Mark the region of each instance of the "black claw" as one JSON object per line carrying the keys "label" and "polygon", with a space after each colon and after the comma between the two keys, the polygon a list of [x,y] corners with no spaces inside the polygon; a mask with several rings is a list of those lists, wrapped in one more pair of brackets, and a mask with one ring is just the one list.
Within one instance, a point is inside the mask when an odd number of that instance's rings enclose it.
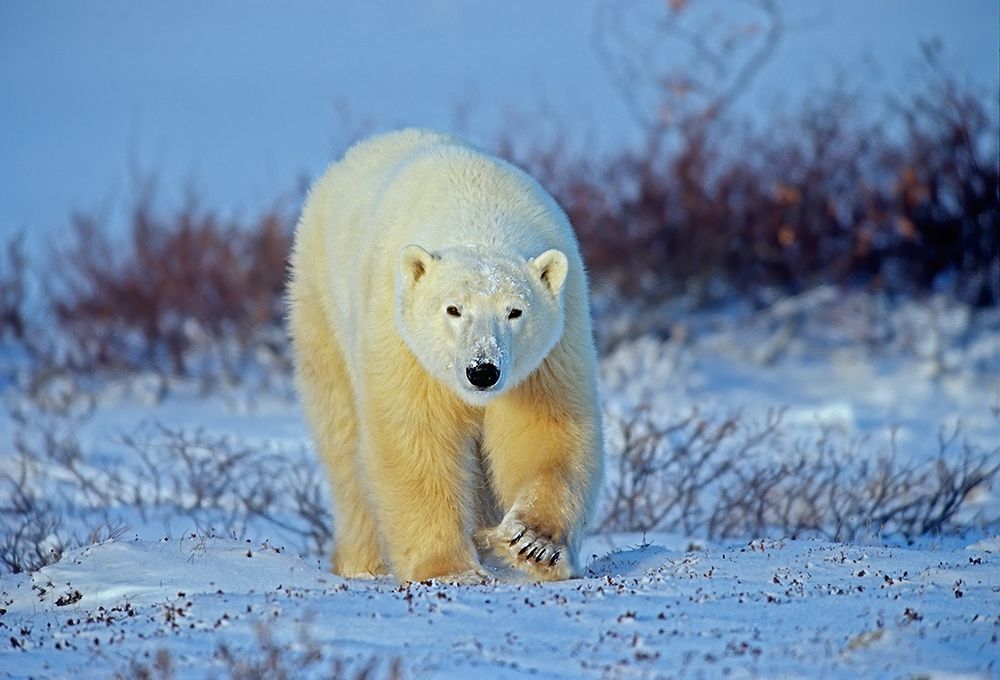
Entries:
{"label": "black claw", "polygon": [[536,563],[541,562],[545,553],[545,549],[540,549],[537,553],[534,558],[536,562]]}
{"label": "black claw", "polygon": [[527,544],[523,547],[521,549],[518,553],[519,556],[522,555],[533,546],[533,543],[529,544]]}
{"label": "black claw", "polygon": [[549,566],[554,566],[560,557],[561,553],[557,550],[549,561]]}
{"label": "black claw", "polygon": [[526,531],[526,528],[522,528],[520,532],[515,536],[511,539],[509,545],[512,546],[518,542],[524,535]]}

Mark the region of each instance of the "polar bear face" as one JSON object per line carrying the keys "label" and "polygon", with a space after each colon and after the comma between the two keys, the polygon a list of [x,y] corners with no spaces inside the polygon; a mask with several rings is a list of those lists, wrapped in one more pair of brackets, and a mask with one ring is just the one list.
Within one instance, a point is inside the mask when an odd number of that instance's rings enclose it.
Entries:
{"label": "polar bear face", "polygon": [[469,246],[446,249],[432,253],[417,245],[409,245],[401,251],[397,281],[397,327],[401,336],[425,370],[447,385],[465,401],[475,406],[484,406],[493,398],[519,383],[537,368],[562,335],[564,322],[562,292],[568,269],[567,257],[559,250],[548,250],[531,259],[499,255],[485,247]]}

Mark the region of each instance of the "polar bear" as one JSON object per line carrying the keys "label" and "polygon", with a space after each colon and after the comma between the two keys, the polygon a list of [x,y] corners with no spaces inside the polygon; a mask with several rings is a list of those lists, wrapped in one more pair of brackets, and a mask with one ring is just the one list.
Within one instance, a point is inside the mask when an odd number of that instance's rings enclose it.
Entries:
{"label": "polar bear", "polygon": [[381,135],[355,145],[317,181],[308,196],[295,235],[289,290],[289,322],[299,391],[318,451],[329,472],[335,511],[333,571],[346,577],[372,577],[390,572],[403,582],[435,578],[465,583],[485,576],[479,554],[491,553],[539,580],[565,579],[579,573],[578,544],[594,500],[602,469],[602,437],[586,277],[577,242],[565,214],[536,181],[516,167],[451,137],[417,129]]}

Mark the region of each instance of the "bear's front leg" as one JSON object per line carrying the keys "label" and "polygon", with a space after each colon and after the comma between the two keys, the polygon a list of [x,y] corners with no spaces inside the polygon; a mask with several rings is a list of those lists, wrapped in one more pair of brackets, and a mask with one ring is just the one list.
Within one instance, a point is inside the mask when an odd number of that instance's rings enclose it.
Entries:
{"label": "bear's front leg", "polygon": [[466,514],[469,509],[468,450],[470,441],[467,411],[447,394],[428,395],[434,388],[426,385],[416,394],[404,390],[384,393],[368,403],[363,446],[369,482],[384,548],[396,577],[402,581],[418,581],[435,578],[457,582],[479,582],[487,576],[479,563],[467,529]]}
{"label": "bear's front leg", "polygon": [[579,574],[578,546],[601,473],[601,445],[599,416],[596,411],[596,400],[578,399],[580,392],[561,392],[541,383],[541,376],[503,396],[487,408],[484,424],[484,441],[495,485],[506,514],[500,526],[477,533],[476,542],[480,549],[489,549],[510,564],[541,580],[565,579]]}

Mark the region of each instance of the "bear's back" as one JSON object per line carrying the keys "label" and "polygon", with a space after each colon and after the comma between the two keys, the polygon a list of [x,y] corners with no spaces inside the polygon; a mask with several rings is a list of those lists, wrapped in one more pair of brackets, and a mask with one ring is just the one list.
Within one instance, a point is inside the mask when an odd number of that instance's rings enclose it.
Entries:
{"label": "bear's back", "polygon": [[[330,283],[328,275],[331,268],[349,278],[349,271],[357,268],[359,258],[364,258],[364,243],[371,235],[366,221],[380,188],[399,164],[423,150],[455,141],[445,135],[417,129],[406,129],[369,138],[352,146],[339,161],[333,162],[311,188],[296,230],[293,269],[295,276],[307,280],[310,286],[322,291]],[[351,283],[345,280],[336,287],[350,287]]]}
{"label": "bear's back", "polygon": [[462,140],[440,133],[416,128],[408,128],[367,138],[351,146],[340,161],[332,165],[346,171],[360,175],[369,173],[383,174],[408,158],[425,150],[444,145],[468,147]]}

